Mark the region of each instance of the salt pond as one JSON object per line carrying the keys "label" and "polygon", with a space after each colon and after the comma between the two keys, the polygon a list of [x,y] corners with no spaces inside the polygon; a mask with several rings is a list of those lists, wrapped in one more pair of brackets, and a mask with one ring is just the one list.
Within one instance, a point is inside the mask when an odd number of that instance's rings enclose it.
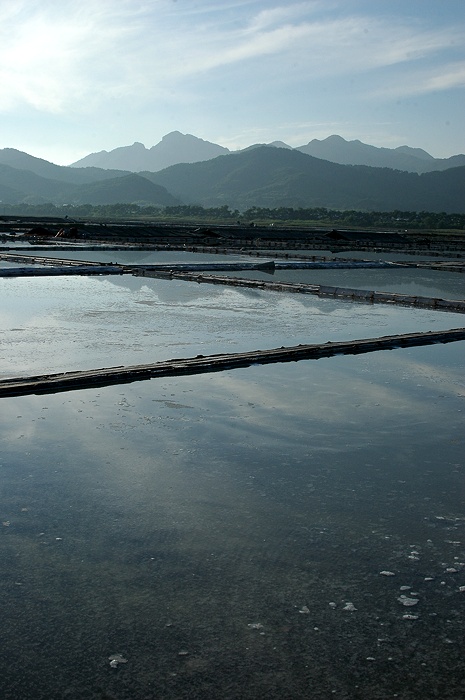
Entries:
{"label": "salt pond", "polygon": [[279,281],[293,283],[299,283],[321,285],[388,292],[413,296],[424,296],[432,298],[455,299],[465,299],[465,275],[460,273],[411,268],[395,268],[380,269],[358,269],[354,268],[340,269],[276,269],[273,275],[258,271],[225,272],[217,273],[223,276],[233,277],[238,276],[250,279],[257,279],[269,282]]}
{"label": "salt pond", "polygon": [[[273,275],[260,271],[221,272],[221,276],[242,277],[267,281],[280,281],[386,291],[415,296],[424,296],[451,299],[465,299],[465,275],[459,273],[410,268],[400,268],[394,267],[385,269],[331,269],[297,270],[277,269]],[[116,262],[127,265],[170,264],[196,262],[235,262],[239,261],[260,263],[267,259],[273,260],[273,251],[261,252],[268,257],[258,259],[251,256],[192,253],[180,251],[94,251],[62,251],[52,248],[45,251],[30,252],[31,255],[74,259],[98,262]],[[348,251],[334,256],[330,251],[306,250],[305,255],[325,256],[336,259],[343,257],[371,260],[391,260],[396,262],[409,260],[416,263],[422,260],[437,262],[438,258],[395,253],[377,253]],[[276,258],[277,265],[285,261],[280,258]]]}
{"label": "salt pond", "polygon": [[[459,698],[465,669],[462,648],[465,565],[463,499],[464,475],[464,342],[454,344],[296,363],[47,396],[2,399],[1,515],[2,677],[5,698],[177,698],[387,698]],[[414,620],[404,619],[405,609],[397,602],[403,586],[410,586],[419,599]],[[128,663],[113,670],[107,658],[121,653]]]}
{"label": "salt pond", "polygon": [[396,333],[447,329],[464,325],[464,315],[383,305],[356,304],[311,296],[260,291],[171,280],[163,280],[125,276],[88,277],[73,276],[0,279],[1,310],[0,377],[144,363],[203,354],[267,349],[282,346],[371,337]]}
{"label": "salt pond", "polygon": [[[51,395],[0,400],[0,519],[2,690],[4,700],[42,700],[255,699],[369,700],[390,698],[456,700],[463,695],[463,646],[465,566],[464,463],[465,342],[277,365]],[[2,280],[1,361],[3,375],[132,363],[181,356],[461,326],[463,315],[347,303],[160,280],[70,277]],[[402,596],[420,601],[412,609],[403,607]],[[117,654],[128,663],[109,666]]]}

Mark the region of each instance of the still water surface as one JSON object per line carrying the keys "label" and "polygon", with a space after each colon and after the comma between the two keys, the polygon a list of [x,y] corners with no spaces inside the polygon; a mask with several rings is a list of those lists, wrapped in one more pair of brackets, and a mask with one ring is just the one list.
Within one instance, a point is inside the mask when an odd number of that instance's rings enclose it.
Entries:
{"label": "still water surface", "polygon": [[[386,269],[344,269],[284,270],[278,269],[272,274],[255,271],[234,271],[217,273],[223,276],[238,277],[268,281],[280,281],[395,292],[394,293],[450,299],[465,299],[465,275],[454,272],[394,267]],[[258,263],[274,259],[271,250],[266,258],[255,258],[251,256],[192,253],[179,251],[62,251],[53,249],[45,251],[38,251],[32,255],[102,262],[116,262],[127,265],[144,265],[155,264],[241,262]],[[391,253],[377,253],[349,251],[343,254],[335,255],[328,251],[304,251],[308,255],[323,256],[336,259],[343,257],[387,261],[409,260],[417,263],[421,260],[432,260],[437,263],[437,258]],[[278,266],[285,261],[277,257],[276,262]],[[291,252],[288,260],[292,260]]]}
{"label": "still water surface", "polygon": [[214,273],[231,277],[235,276],[262,280],[266,282],[280,282],[299,283],[387,292],[417,296],[457,300],[465,298],[465,275],[455,272],[433,271],[410,268],[362,269],[329,269],[276,269],[273,275],[258,271],[247,271],[219,273]]}
{"label": "still water surface", "polygon": [[[93,390],[0,400],[0,599],[2,606],[0,677],[4,700],[254,700],[258,699],[369,700],[391,698],[456,700],[465,694],[463,643],[465,585],[464,342],[252,368],[215,374],[159,380]],[[463,326],[463,315],[361,304],[126,276],[102,278],[73,277],[1,280],[0,358],[3,376],[147,362],[177,357]],[[120,654],[128,661],[111,668],[109,656]],[[406,607],[403,596],[419,602]]]}
{"label": "still water surface", "polygon": [[[270,366],[47,396],[2,399],[0,480],[1,488],[1,673],[4,698],[96,700],[305,698],[443,700],[462,697],[465,667],[463,647],[465,564],[464,343],[455,344]],[[111,669],[109,655],[121,654],[128,662]],[[398,599],[404,595],[419,602],[407,608]]]}
{"label": "still water surface", "polygon": [[447,329],[464,325],[464,315],[386,305],[357,304],[307,295],[288,294],[180,281],[123,276],[89,277],[71,276],[0,279],[1,306],[0,311],[0,377],[145,363],[214,353],[250,351],[292,345],[374,337],[396,333]]}

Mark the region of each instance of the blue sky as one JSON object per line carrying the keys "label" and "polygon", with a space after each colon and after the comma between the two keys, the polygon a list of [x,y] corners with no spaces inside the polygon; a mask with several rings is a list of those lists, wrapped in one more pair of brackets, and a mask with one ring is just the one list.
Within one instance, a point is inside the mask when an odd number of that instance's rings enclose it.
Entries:
{"label": "blue sky", "polygon": [[437,158],[465,152],[465,0],[209,0],[0,0],[0,148],[12,147],[63,165],[92,152],[142,142],[149,148],[174,129],[235,149],[259,142],[283,141],[294,147],[335,134],[378,146],[395,147],[405,144],[423,148]]}

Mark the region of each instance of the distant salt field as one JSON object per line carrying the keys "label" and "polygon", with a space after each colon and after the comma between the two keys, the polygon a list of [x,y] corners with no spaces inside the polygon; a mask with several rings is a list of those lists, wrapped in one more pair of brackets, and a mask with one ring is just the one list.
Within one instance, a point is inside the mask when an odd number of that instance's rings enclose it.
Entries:
{"label": "distant salt field", "polygon": [[[437,297],[448,299],[465,299],[465,275],[454,272],[399,267],[399,268],[365,270],[351,269],[301,270],[277,269],[273,275],[258,271],[224,272],[220,274],[270,281],[280,281],[365,289],[373,289],[417,296]],[[231,255],[222,255],[176,251],[61,251],[52,249],[29,253],[33,255],[73,259],[100,262],[116,262],[127,265],[133,265],[200,262],[210,263],[243,261],[249,263],[254,261],[273,260],[272,252],[267,256],[258,259],[251,256],[237,254]],[[374,260],[408,261],[417,263],[422,260],[437,261],[437,258],[429,256],[415,256],[406,254],[372,253],[365,251],[358,253],[351,251],[336,256],[329,251],[311,251],[315,256],[326,257],[333,259],[348,258]],[[278,265],[282,259],[276,258]],[[309,251],[304,252],[309,255]]]}

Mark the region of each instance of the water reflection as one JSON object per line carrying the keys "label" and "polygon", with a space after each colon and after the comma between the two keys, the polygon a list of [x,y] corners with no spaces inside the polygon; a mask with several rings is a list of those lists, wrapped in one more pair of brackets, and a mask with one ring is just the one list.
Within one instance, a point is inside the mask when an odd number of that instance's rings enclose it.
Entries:
{"label": "water reflection", "polygon": [[[141,700],[295,698],[313,699],[460,698],[464,668],[462,648],[465,567],[463,499],[465,494],[463,418],[465,342],[446,345],[272,366],[69,393],[2,400],[0,429],[2,656],[0,664],[4,699]],[[464,316],[165,281],[127,277],[29,279],[1,281],[2,371],[14,374],[125,364],[214,352],[461,326]],[[129,662],[111,669],[108,657],[120,652]],[[398,601],[401,594],[420,601],[410,608]]]}
{"label": "water reflection", "polygon": [[[53,396],[4,399],[1,404],[2,574],[2,682],[6,698],[176,698],[309,698],[353,698],[391,697],[458,698],[465,668],[461,645],[463,626],[461,585],[465,585],[463,538],[464,445],[463,430],[463,342],[447,346],[436,346],[174,379]],[[398,603],[402,585],[420,601],[413,610]],[[121,652],[129,663],[110,669],[108,656]],[[356,611],[343,610],[351,601]],[[418,619],[402,619],[413,612]]]}
{"label": "water reflection", "polygon": [[[465,275],[454,272],[432,271],[412,268],[364,269],[352,269],[323,269],[303,270],[275,269],[272,281],[276,281],[322,285],[398,293],[413,296],[423,296],[435,298],[454,299],[465,299]],[[221,275],[232,277],[237,276],[249,279],[259,279],[265,281],[270,281],[270,275],[259,271],[242,271],[240,272],[222,272]]]}
{"label": "water reflection", "polygon": [[173,280],[140,279],[129,276],[123,279],[111,277],[90,277],[26,278],[0,280],[0,291],[3,303],[0,313],[1,342],[0,347],[1,375],[10,376],[154,362],[163,360],[224,352],[236,352],[334,340],[344,340],[406,332],[439,330],[463,326],[463,315],[380,305],[357,304],[313,297],[189,283]]}
{"label": "water reflection", "polygon": [[224,255],[224,254],[192,252],[180,250],[110,250],[100,249],[94,250],[64,249],[54,247],[44,250],[25,249],[22,254],[40,257],[48,257],[99,262],[117,262],[121,264],[170,264],[196,262],[194,263],[214,262],[212,263],[243,261],[250,263],[250,256],[238,254]]}
{"label": "water reflection", "polygon": [[[254,279],[292,282],[386,291],[412,295],[452,299],[465,299],[465,277],[459,273],[416,269],[388,268],[390,269],[379,269],[276,270],[272,276],[269,272],[249,271],[231,271],[229,276]],[[248,263],[264,261],[245,255],[230,255],[195,253],[179,251],[62,251],[54,249],[29,253],[34,255],[100,262],[117,262],[121,264],[174,264],[178,263],[229,262],[244,261]],[[336,259],[340,258],[393,261],[409,261],[417,262],[424,260],[437,261],[438,257],[409,255],[402,253],[350,251],[334,254],[327,250],[307,250],[302,252],[307,255],[323,256]],[[273,259],[273,251],[262,251],[269,259]],[[121,284],[121,278],[114,279],[114,284]],[[221,275],[228,276],[227,272],[220,272]]]}

